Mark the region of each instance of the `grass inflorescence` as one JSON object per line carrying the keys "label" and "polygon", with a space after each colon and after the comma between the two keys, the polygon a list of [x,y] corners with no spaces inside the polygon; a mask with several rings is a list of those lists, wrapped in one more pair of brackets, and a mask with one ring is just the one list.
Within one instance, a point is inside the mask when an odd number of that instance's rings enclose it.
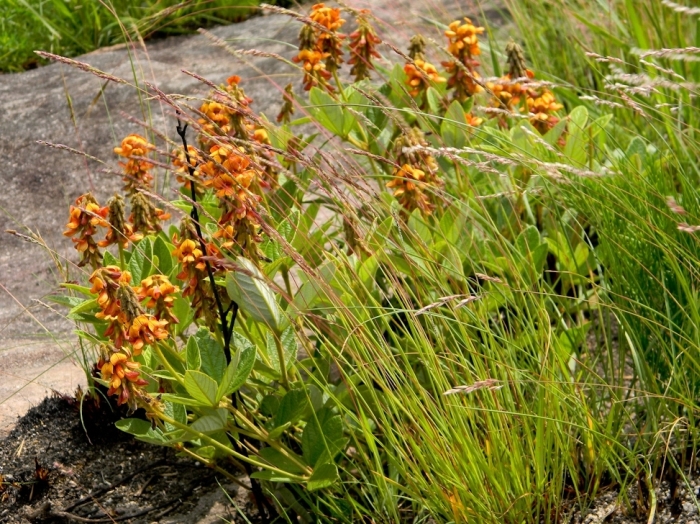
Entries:
{"label": "grass inflorescence", "polygon": [[[700,207],[698,181],[696,21],[692,12],[673,2],[539,2],[507,2],[519,31],[492,53],[491,71],[481,63],[485,22],[462,18],[445,26],[441,43],[417,34],[406,51],[385,44],[372,12],[316,4],[305,14],[274,9],[299,21],[299,51],[279,59],[297,68],[295,82],[286,87],[276,124],[261,116],[237,75],[218,86],[195,108],[148,85],[142,89],[177,112],[179,142],[154,144],[134,132],[117,146],[125,193],[102,205],[86,193],[72,205],[67,231],[80,253],[80,277],[93,287],[68,286],[77,296],[61,296],[98,362],[93,377],[123,404],[145,409],[150,420],[126,419],[118,426],[146,441],[173,447],[227,475],[248,474],[262,515],[332,522],[564,522],[606,490],[618,489],[620,510],[653,520],[658,501],[652,494],[667,471],[683,477],[695,473],[697,396],[700,386],[698,274]],[[169,203],[154,194],[153,176],[163,171],[177,186],[177,197]],[[626,488],[636,484],[642,496],[628,501]]]}

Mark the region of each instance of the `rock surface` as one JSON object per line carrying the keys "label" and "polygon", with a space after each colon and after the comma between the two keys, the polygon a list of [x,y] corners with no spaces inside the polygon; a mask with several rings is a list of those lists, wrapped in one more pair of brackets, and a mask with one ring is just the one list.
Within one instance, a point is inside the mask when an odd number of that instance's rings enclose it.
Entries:
{"label": "rock surface", "polygon": [[[13,420],[52,388],[70,394],[81,381],[82,370],[74,364],[80,351],[70,333],[72,327],[60,307],[52,307],[45,297],[56,292],[61,281],[83,279],[87,271],[74,265],[78,259],[69,239],[62,236],[69,206],[83,191],[92,190],[102,204],[120,185],[120,177],[104,169],[117,170],[117,159],[111,150],[129,133],[145,133],[143,127],[128,118],[146,121],[170,139],[176,138],[174,116],[169,108],[149,99],[133,86],[151,82],[164,92],[204,98],[209,88],[181,71],[189,70],[219,84],[232,74],[240,75],[245,92],[255,100],[254,109],[274,118],[279,108],[282,88],[289,82],[301,90],[301,72],[275,59],[249,56],[238,58],[213,44],[202,34],[150,42],[146,45],[118,46],[96,51],[77,59],[109,74],[128,80],[132,86],[111,83],[59,62],[25,73],[0,76],[0,156],[2,160],[0,200],[0,354],[4,359],[0,374],[0,434],[7,431]],[[348,2],[355,8],[371,8],[379,20],[379,35],[403,49],[417,30],[442,43],[441,31],[428,20],[444,23],[468,15],[479,18],[476,1],[459,2],[459,9],[450,1],[370,0]],[[300,23],[280,14],[256,17],[239,24],[211,29],[211,33],[238,49],[256,48],[290,58],[294,56]],[[105,161],[105,165],[87,158],[41,145],[37,141],[63,144]],[[19,237],[3,233],[8,229],[40,235],[49,250]],[[492,23],[501,24],[500,12],[494,9],[485,13]],[[397,61],[392,51],[383,45],[380,52],[391,61]],[[172,147],[159,140],[158,147],[167,150]]]}

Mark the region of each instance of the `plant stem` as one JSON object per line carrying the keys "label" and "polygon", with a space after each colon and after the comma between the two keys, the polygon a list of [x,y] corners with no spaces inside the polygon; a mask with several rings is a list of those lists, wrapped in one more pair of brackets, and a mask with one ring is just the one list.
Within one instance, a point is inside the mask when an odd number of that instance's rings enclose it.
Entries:
{"label": "plant stem", "polygon": [[280,366],[281,382],[284,388],[289,392],[289,383],[287,373],[285,357],[284,352],[281,341],[281,335],[276,332],[273,336],[276,346],[279,364]]}

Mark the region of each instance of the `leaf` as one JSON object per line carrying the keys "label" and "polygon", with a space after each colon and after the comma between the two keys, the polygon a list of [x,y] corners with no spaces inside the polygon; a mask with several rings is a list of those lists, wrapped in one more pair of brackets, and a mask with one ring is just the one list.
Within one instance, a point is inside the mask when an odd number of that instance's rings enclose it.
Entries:
{"label": "leaf", "polygon": [[153,429],[150,422],[145,420],[130,418],[116,422],[116,427],[125,432],[134,436],[139,440],[155,444],[162,444],[166,441],[161,431],[157,429]]}
{"label": "leaf", "polygon": [[320,124],[331,132],[344,139],[348,136],[349,132],[356,120],[354,116],[336,100],[323,90],[313,86],[309,94],[309,99],[312,105],[309,107],[309,111]]}
{"label": "leaf", "polygon": [[73,319],[77,317],[83,313],[92,311],[98,309],[97,299],[92,299],[83,301],[78,305],[72,308],[67,315],[69,319]]}
{"label": "leaf", "polygon": [[201,359],[201,370],[216,381],[220,381],[226,369],[226,358],[221,344],[213,338],[211,333],[207,328],[201,327],[194,335],[197,342]]}
{"label": "leaf", "polygon": [[253,263],[242,257],[238,257],[237,262],[245,271],[233,271],[226,274],[226,288],[231,299],[238,303],[241,309],[256,321],[265,323],[274,331],[279,332],[281,324],[281,313],[274,294],[265,281],[263,276]]}
{"label": "leaf", "polygon": [[415,233],[422,241],[427,246],[431,246],[433,242],[433,239],[430,226],[425,221],[419,209],[415,209],[410,215],[408,223],[409,229]]}
{"label": "leaf", "polygon": [[93,296],[90,290],[91,288],[70,283],[60,283],[60,287],[81,293],[82,294],[88,296]]}
{"label": "leaf", "polygon": [[198,345],[195,336],[190,336],[187,343],[186,350],[186,359],[187,369],[194,370],[199,370],[201,366],[201,357]]}
{"label": "leaf", "polygon": [[[259,453],[261,457],[275,467],[293,474],[303,474],[304,470],[297,464],[287,456],[272,447],[266,447],[261,449]],[[299,462],[303,463],[303,458],[291,452],[288,453],[292,453]]]}
{"label": "leaf", "polygon": [[132,276],[132,283],[137,284],[148,274],[151,268],[152,249],[152,245],[149,238],[145,238],[134,246],[128,266],[129,271]]}
{"label": "leaf", "polygon": [[314,471],[307,484],[307,490],[312,491],[329,487],[339,480],[339,476],[337,466],[334,464],[326,463],[315,468]]}
{"label": "leaf", "polygon": [[[182,424],[187,424],[187,413],[185,407],[181,404],[168,401],[164,401],[164,411],[167,416],[172,419]],[[172,425],[166,422],[165,424],[167,431],[173,431],[177,429]]]}
{"label": "leaf", "polygon": [[[290,326],[284,330],[280,337],[280,341],[282,346],[286,367],[288,369],[293,365],[296,360],[298,349],[294,329]],[[266,342],[266,348],[269,361],[273,368],[280,374],[281,368],[275,340],[276,335],[268,332]]]}
{"label": "leaf", "polygon": [[441,124],[440,134],[444,141],[446,146],[450,147],[461,148],[466,144],[466,136],[467,124],[463,108],[459,101],[455,100],[450,105]]}
{"label": "leaf", "polygon": [[310,418],[302,434],[302,444],[303,456],[307,462],[315,467],[319,459],[328,457],[328,461],[332,460],[340,449],[339,443],[343,440],[343,431],[342,420],[339,415],[334,415],[329,408],[323,408]]}
{"label": "leaf", "polygon": [[171,252],[175,249],[173,245],[165,242],[162,237],[158,236],[153,245],[153,255],[158,258],[158,263],[157,267],[162,274],[167,276],[171,273],[174,266]]}
{"label": "leaf", "polygon": [[219,408],[213,413],[200,417],[191,424],[192,429],[206,434],[221,430],[225,427],[227,418],[227,410],[224,408]]}
{"label": "leaf", "polygon": [[252,479],[256,479],[268,481],[273,482],[285,482],[290,483],[299,481],[298,479],[283,474],[278,472],[268,471],[258,471],[251,474],[250,477]]}
{"label": "leaf", "polygon": [[228,366],[222,378],[217,390],[217,402],[222,398],[236,392],[246,381],[252,370],[255,363],[257,351],[254,345],[250,344],[249,346],[239,348],[231,362]]}
{"label": "leaf", "polygon": [[515,245],[522,255],[526,256],[541,244],[539,232],[535,226],[530,225],[523,230],[516,239]]}
{"label": "leaf", "polygon": [[108,266],[112,265],[119,266],[120,264],[118,260],[109,251],[105,251],[103,257],[103,264],[104,266]]}
{"label": "leaf", "polygon": [[185,374],[184,383],[185,388],[192,398],[204,404],[214,406],[218,405],[217,396],[217,390],[218,386],[215,380],[204,373],[197,371],[188,370]]}
{"label": "leaf", "polygon": [[273,420],[274,427],[278,427],[288,423],[293,424],[297,422],[302,416],[309,406],[308,399],[308,395],[306,391],[302,389],[291,390],[285,394],[281,401],[278,409]]}

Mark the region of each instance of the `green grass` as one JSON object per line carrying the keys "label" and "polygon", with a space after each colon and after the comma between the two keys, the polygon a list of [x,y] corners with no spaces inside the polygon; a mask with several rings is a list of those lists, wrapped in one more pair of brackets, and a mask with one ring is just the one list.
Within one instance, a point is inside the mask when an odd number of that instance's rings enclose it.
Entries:
{"label": "green grass", "polygon": [[[311,400],[341,415],[349,444],[335,461],[341,480],[326,489],[310,491],[302,484],[268,482],[265,487],[291,517],[328,522],[439,522],[532,523],[564,521],[577,507],[585,509],[604,490],[619,489],[622,507],[649,515],[653,501],[644,509],[626,498],[626,488],[638,482],[652,487],[670,469],[687,476],[698,448],[698,394],[700,390],[700,240],[678,224],[700,225],[697,86],[700,82],[700,65],[689,59],[641,56],[646,50],[695,46],[700,38],[696,19],[653,1],[515,0],[507,2],[537,79],[553,80],[568,125],[541,136],[526,120],[515,119],[506,130],[489,118],[478,130],[465,126],[462,107],[419,109],[406,93],[402,68],[382,69],[358,92],[346,91],[336,99],[315,92],[297,101],[308,115],[291,126],[267,126],[279,161],[286,164],[281,187],[264,199],[269,238],[263,245],[266,261],[260,263],[308,356],[290,373]],[[395,160],[394,140],[411,124],[422,129],[435,152],[445,186],[432,188],[439,206],[431,217],[405,213],[384,186],[396,173],[380,159]],[[280,383],[256,367],[239,406],[261,427],[271,422],[262,406],[283,399]],[[236,330],[266,352],[266,329],[243,304]],[[308,122],[332,140],[318,140],[288,155],[289,138]],[[296,450],[311,420],[299,420],[280,439]],[[650,93],[640,94],[624,75],[644,73],[640,83],[656,84]],[[210,192],[204,208],[215,215],[217,202]],[[668,204],[669,197],[685,208],[681,215]],[[302,287],[278,284],[291,276]],[[475,106],[489,104],[484,94]]]}
{"label": "green grass", "polygon": [[249,16],[260,2],[256,0],[190,0],[183,2],[170,0],[0,0],[0,72],[15,72],[34,67],[43,63],[32,51],[42,50],[66,56],[76,56],[101,47],[122,43],[126,40],[191,32],[199,27],[235,22]]}

